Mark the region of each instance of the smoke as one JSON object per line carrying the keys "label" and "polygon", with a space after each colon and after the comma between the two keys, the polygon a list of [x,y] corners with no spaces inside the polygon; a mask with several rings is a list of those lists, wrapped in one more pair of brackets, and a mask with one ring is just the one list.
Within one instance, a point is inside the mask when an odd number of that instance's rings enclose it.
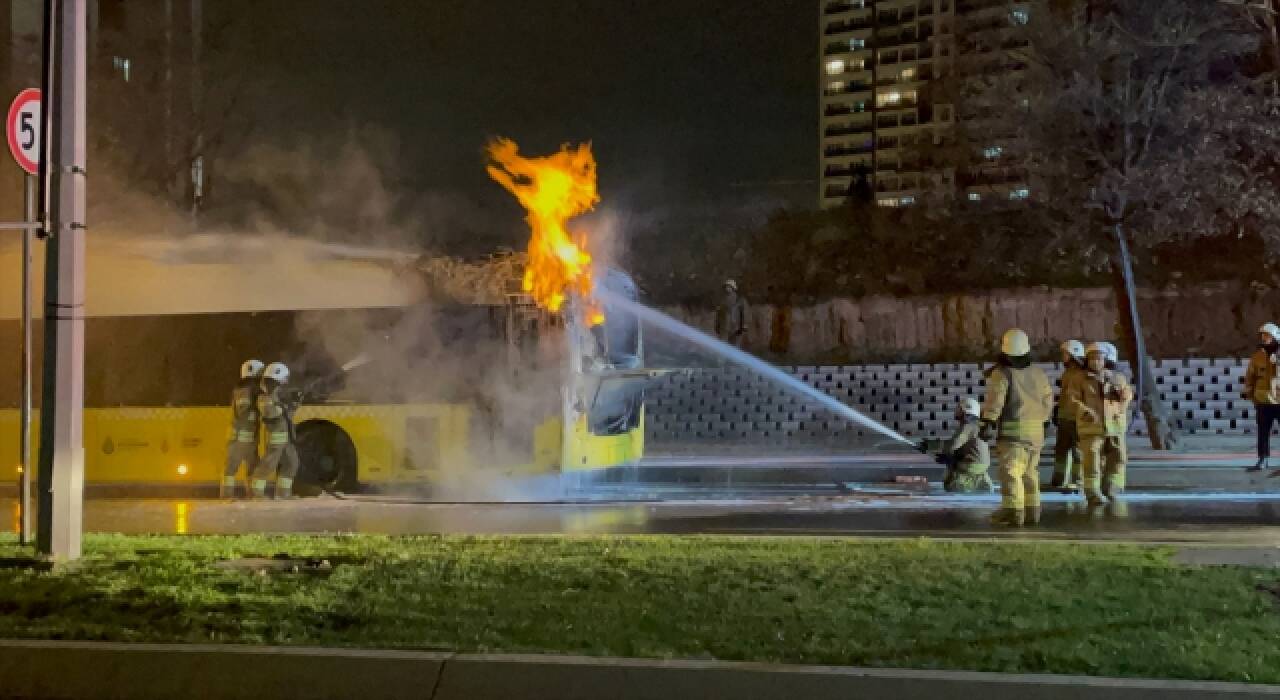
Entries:
{"label": "smoke", "polygon": [[[537,449],[555,446],[537,439],[558,438],[558,430],[548,422],[559,417],[563,358],[558,337],[538,334],[529,326],[523,335],[508,341],[506,316],[502,307],[423,303],[403,310],[378,314],[351,314],[335,320],[332,314],[302,314],[298,324],[299,337],[306,341],[306,353],[295,362],[304,381],[329,376],[336,378],[331,400],[360,403],[408,405],[410,418],[405,438],[409,463],[429,472],[430,486],[425,495],[438,500],[494,501],[540,499],[559,492],[547,479],[530,478]],[[355,364],[359,364],[345,373],[338,368],[342,363]]]}
{"label": "smoke", "polygon": [[[411,413],[431,417],[407,435],[409,464],[432,470],[434,497],[475,500],[510,500],[548,496],[546,479],[528,478],[534,457],[535,437],[560,411],[561,346],[557,339],[524,330],[516,334],[523,347],[513,352],[503,305],[522,265],[518,254],[471,262],[437,254],[459,237],[483,240],[502,238],[503,225],[462,196],[447,192],[415,193],[395,166],[399,147],[377,132],[353,131],[331,144],[256,145],[211,174],[210,207],[195,216],[165,196],[149,193],[98,163],[89,191],[86,304],[89,316],[152,315],[299,309],[295,325],[300,354],[289,359],[297,383],[337,375],[332,399],[388,404],[416,404]],[[20,292],[16,273],[0,285],[0,314],[18,317]],[[21,250],[13,237],[0,242],[0,264],[17,271]],[[43,244],[37,244],[35,291],[42,290]],[[368,455],[362,468],[393,457],[388,453]],[[517,217],[506,224],[509,231],[523,226]],[[335,314],[332,309],[367,309]],[[227,358],[228,367],[244,358]],[[386,425],[394,436],[400,426]]]}
{"label": "smoke", "polygon": [[[300,219],[299,229],[287,225],[291,212],[277,213],[252,200],[234,201],[220,212],[201,213],[198,229],[194,212],[180,208],[171,199],[147,192],[113,170],[109,163],[96,165],[89,189],[86,243],[86,313],[90,316],[111,316],[390,306],[409,304],[422,297],[421,281],[413,268],[421,250],[407,244],[406,227],[392,225],[395,199],[353,149],[346,154],[357,174],[352,181],[315,187],[317,205],[311,208],[303,198],[288,199],[296,183],[257,181],[256,191],[268,194],[271,202],[293,201],[304,210],[331,213],[334,188],[359,184],[359,201],[365,203],[352,219],[327,227],[320,218]],[[0,314],[13,319],[19,315],[20,288],[15,274],[0,286]],[[248,171],[266,178],[284,157],[275,151],[243,159]],[[0,242],[0,264],[13,271],[20,267],[20,245],[15,236]],[[35,245],[35,308],[42,306],[44,244]],[[339,237],[352,221],[358,221],[366,235]],[[310,150],[299,150],[300,167],[309,167]]]}

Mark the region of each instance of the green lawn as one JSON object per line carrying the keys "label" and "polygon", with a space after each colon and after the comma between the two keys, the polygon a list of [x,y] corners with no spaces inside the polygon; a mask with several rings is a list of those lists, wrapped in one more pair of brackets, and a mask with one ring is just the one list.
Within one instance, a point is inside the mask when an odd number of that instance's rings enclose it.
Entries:
{"label": "green lawn", "polygon": [[[1277,572],[1229,568],[1191,569],[1172,564],[1169,550],[1099,545],[687,537],[153,537],[87,536],[83,563],[65,570],[41,571],[9,562],[0,571],[0,637],[322,645],[689,658],[1280,682],[1280,614],[1275,597],[1258,589],[1277,584]],[[214,567],[220,558],[283,553],[329,559],[334,567],[328,572],[257,574]],[[0,557],[18,557],[27,553],[10,539],[0,541]]]}

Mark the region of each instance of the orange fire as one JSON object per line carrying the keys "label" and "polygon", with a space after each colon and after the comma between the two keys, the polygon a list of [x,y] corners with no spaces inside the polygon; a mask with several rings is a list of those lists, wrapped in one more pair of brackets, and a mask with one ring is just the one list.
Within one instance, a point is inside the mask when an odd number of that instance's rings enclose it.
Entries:
{"label": "orange fire", "polygon": [[567,220],[591,210],[599,200],[596,184],[596,164],[588,144],[562,146],[559,152],[545,157],[527,158],[519,155],[517,145],[509,139],[499,139],[489,144],[488,153],[492,163],[486,168],[491,177],[511,192],[528,212],[527,220],[532,232],[528,248],[528,259],[523,281],[523,289],[532,295],[537,304],[551,311],[559,311],[569,294],[575,294],[586,303],[585,315],[592,326],[605,319],[592,298],[591,255],[587,252],[585,236],[574,242],[566,228]]}

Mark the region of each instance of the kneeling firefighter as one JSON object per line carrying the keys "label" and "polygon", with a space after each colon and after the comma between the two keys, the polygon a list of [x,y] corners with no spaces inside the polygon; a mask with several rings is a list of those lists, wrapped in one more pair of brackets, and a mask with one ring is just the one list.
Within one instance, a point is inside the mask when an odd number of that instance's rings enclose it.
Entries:
{"label": "kneeling firefighter", "polygon": [[958,424],[957,430],[949,440],[926,440],[921,443],[920,450],[925,453],[934,452],[936,461],[947,466],[943,482],[945,491],[957,493],[990,492],[995,489],[988,474],[990,459],[988,444],[979,437],[979,421],[981,409],[977,401],[971,398],[964,398],[957,403],[955,414]]}
{"label": "kneeling firefighter", "polygon": [[277,471],[274,497],[278,499],[292,498],[292,484],[299,468],[299,459],[295,443],[293,415],[298,406],[283,392],[289,378],[289,370],[283,363],[275,362],[267,366],[263,374],[261,389],[258,399],[258,411],[267,434],[267,445],[254,476],[253,485],[253,497],[258,498],[265,497],[266,484],[272,473]]}
{"label": "kneeling firefighter", "polygon": [[1127,459],[1126,435],[1128,426],[1128,411],[1135,394],[1126,377],[1116,369],[1118,354],[1114,345],[1103,342],[1090,344],[1087,353],[1088,378],[1077,386],[1068,398],[1076,408],[1076,419],[1083,456],[1082,489],[1089,505],[1101,505],[1104,498],[1115,501],[1124,488]]}
{"label": "kneeling firefighter", "polygon": [[236,477],[241,465],[246,466],[246,481],[250,481],[258,465],[259,421],[257,402],[260,379],[264,369],[264,362],[251,358],[241,365],[240,379],[232,393],[231,407],[232,415],[224,475],[220,487],[220,498],[226,499],[234,497]]}
{"label": "kneeling firefighter", "polygon": [[1053,389],[1044,371],[1031,364],[1029,337],[1022,330],[1010,329],[1002,337],[1000,357],[988,377],[982,412],[982,439],[996,438],[996,458],[1002,490],[1002,507],[991,519],[996,524],[1019,526],[1026,522],[1037,523],[1040,517],[1039,460],[1044,441],[1045,424],[1049,420],[1053,406]]}

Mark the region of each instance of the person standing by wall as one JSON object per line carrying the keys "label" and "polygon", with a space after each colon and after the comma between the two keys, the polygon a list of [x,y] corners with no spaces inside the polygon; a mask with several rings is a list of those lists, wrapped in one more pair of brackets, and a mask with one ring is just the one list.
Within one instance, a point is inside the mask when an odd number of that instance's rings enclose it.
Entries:
{"label": "person standing by wall", "polygon": [[717,336],[725,342],[738,348],[742,348],[745,344],[746,334],[746,302],[739,293],[737,283],[732,279],[727,279],[723,287],[723,297],[716,311],[715,322],[715,331]]}
{"label": "person standing by wall", "polygon": [[1280,327],[1270,321],[1259,328],[1259,347],[1251,356],[1245,376],[1242,395],[1254,403],[1257,426],[1257,463],[1247,471],[1261,471],[1269,467],[1270,447],[1270,433],[1274,424],[1280,417],[1280,382],[1277,370],[1277,356],[1280,351]]}

